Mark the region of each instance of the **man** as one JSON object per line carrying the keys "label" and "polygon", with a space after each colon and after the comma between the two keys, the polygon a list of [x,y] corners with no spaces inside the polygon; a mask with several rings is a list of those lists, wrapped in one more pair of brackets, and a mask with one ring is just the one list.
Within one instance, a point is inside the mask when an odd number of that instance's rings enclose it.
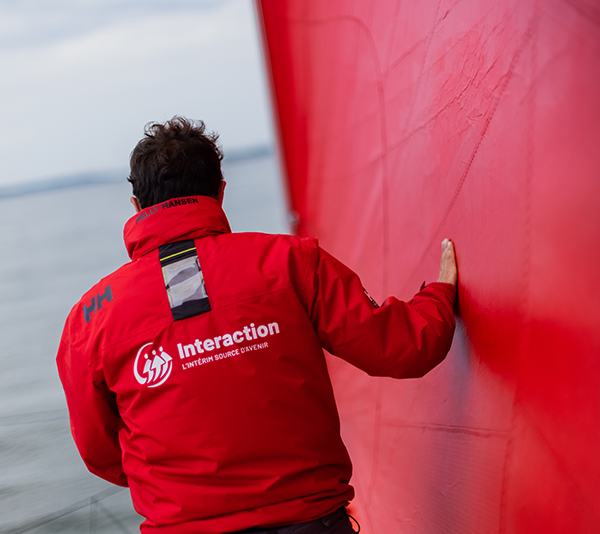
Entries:
{"label": "man", "polygon": [[454,326],[453,304],[457,274],[452,242],[445,240],[439,281],[424,288],[408,304],[389,297],[380,308],[365,292],[357,275],[317,246],[316,240],[282,235],[232,234],[221,206],[224,188],[216,137],[205,133],[204,124],[176,118],[164,124],[151,124],[131,155],[131,177],[136,215],[127,222],[123,235],[132,261],[96,284],[71,311],[64,329],[57,360],[69,407],[73,437],[89,470],[112,483],[130,487],[134,508],[146,518],[140,529],[145,533],[197,533],[266,532],[343,534],[353,532],[344,509],[355,493],[350,485],[351,463],[340,437],[338,415],[322,348],[375,376],[420,377],[442,361],[450,347]]}

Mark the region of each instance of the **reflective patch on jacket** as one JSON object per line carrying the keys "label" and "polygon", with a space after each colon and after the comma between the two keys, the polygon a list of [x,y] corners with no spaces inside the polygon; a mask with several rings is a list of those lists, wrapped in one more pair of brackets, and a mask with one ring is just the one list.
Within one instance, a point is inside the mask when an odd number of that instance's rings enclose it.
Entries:
{"label": "reflective patch on jacket", "polygon": [[180,320],[204,313],[211,310],[203,274],[199,261],[195,244],[193,240],[186,240],[159,246],[159,256],[166,289],[174,321]]}

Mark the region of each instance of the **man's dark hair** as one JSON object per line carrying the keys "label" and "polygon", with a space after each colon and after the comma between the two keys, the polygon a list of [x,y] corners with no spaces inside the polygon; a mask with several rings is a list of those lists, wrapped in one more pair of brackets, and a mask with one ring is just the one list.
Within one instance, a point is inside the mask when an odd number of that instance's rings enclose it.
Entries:
{"label": "man's dark hair", "polygon": [[217,198],[223,178],[221,170],[221,162],[223,155],[216,143],[219,135],[205,132],[205,125],[203,121],[194,121],[181,117],[175,117],[164,123],[148,123],[145,128],[145,135],[136,146],[130,155],[130,167],[131,171],[128,181],[132,184],[133,194],[139,201],[142,209],[173,198],[200,195]]}

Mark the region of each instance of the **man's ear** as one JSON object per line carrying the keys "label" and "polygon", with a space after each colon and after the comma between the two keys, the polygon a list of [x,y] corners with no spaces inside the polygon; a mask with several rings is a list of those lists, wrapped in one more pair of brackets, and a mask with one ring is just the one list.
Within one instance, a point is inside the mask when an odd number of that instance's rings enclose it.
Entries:
{"label": "man's ear", "polygon": [[130,200],[131,204],[134,206],[136,213],[140,213],[142,210],[139,200],[135,197],[131,197]]}
{"label": "man's ear", "polygon": [[224,197],[224,193],[226,185],[226,183],[224,179],[221,183],[218,195],[216,199],[219,203],[221,205],[222,205]]}

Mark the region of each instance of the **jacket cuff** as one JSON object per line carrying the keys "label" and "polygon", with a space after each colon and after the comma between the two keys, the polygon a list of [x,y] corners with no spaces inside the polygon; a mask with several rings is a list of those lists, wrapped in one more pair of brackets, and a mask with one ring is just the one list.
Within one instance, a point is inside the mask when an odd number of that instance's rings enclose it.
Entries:
{"label": "jacket cuff", "polygon": [[453,304],[456,296],[457,288],[454,284],[439,282],[433,282],[426,285],[425,281],[421,287],[420,291],[431,289],[442,292]]}

